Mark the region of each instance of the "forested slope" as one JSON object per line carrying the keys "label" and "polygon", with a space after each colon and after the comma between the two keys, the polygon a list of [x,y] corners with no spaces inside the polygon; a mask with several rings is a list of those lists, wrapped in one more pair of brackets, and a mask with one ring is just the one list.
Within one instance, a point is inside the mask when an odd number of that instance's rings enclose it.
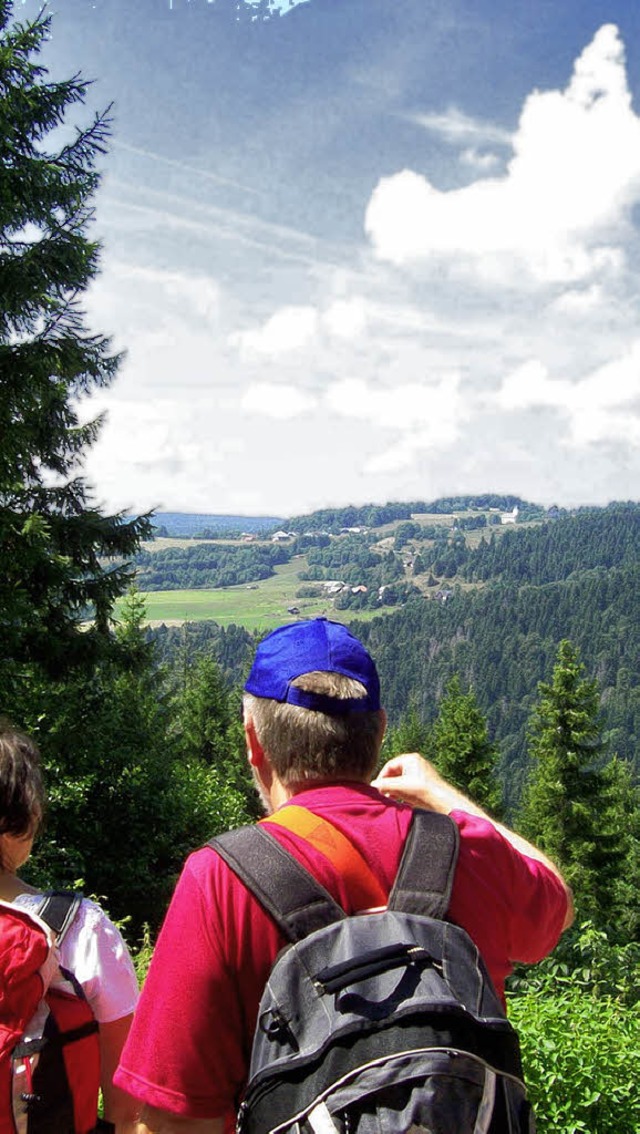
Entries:
{"label": "forested slope", "polygon": [[602,693],[606,737],[617,752],[637,765],[640,730],[640,661],[638,657],[640,618],[637,597],[640,580],[640,565],[612,570],[594,569],[574,578],[541,586],[496,584],[474,593],[457,589],[446,603],[412,601],[394,615],[356,626],[376,658],[391,719],[397,721],[412,703],[425,720],[433,719],[447,679],[455,672],[476,691],[478,701],[488,717],[491,733],[501,746],[504,769],[523,766],[526,753],[525,725],[540,681],[549,673],[559,641],[566,637],[578,645],[587,670],[597,677]]}
{"label": "forested slope", "polygon": [[[618,753],[639,769],[640,709],[640,609],[637,599],[640,577],[640,506],[623,504],[561,516],[533,526],[518,526],[483,540],[474,548],[457,532],[443,533],[450,545],[454,540],[460,564],[457,576],[444,578],[432,597],[416,596],[392,614],[354,625],[377,659],[391,723],[397,723],[411,706],[427,722],[434,718],[442,692],[453,673],[474,689],[502,755],[502,773],[513,797],[517,792],[526,759],[526,723],[540,682],[549,674],[559,642],[567,637],[578,646],[588,672],[597,679],[602,696],[603,728],[609,751]],[[223,629],[202,624],[157,633],[164,659],[171,660],[180,648],[190,653],[210,652],[221,664],[230,681],[242,681],[253,639],[238,627]],[[347,537],[317,554],[339,556],[342,575],[349,574],[348,549],[360,547],[357,537]],[[424,556],[423,540],[417,545]]]}

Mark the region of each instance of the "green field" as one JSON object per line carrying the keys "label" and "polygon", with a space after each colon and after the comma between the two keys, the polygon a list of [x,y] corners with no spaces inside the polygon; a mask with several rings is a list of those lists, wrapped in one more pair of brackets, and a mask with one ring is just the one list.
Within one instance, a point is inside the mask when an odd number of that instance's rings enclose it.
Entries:
{"label": "green field", "polygon": [[[214,589],[141,592],[146,604],[148,624],[153,625],[213,620],[223,626],[234,623],[249,629],[269,629],[300,617],[307,618],[323,615],[348,623],[356,618],[368,620],[392,608],[381,608],[375,611],[335,611],[331,598],[311,599],[296,599],[295,594],[300,585],[299,572],[304,566],[299,559],[276,567],[276,575],[250,586],[244,585]],[[297,616],[289,614],[287,608],[296,606],[300,612]],[[116,618],[122,603],[122,599],[116,603]]]}

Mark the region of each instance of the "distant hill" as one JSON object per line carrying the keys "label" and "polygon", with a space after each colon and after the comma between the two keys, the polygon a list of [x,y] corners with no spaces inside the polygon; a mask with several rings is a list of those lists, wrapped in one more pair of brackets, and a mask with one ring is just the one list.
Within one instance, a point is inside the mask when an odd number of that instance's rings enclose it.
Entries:
{"label": "distant hill", "polygon": [[186,538],[208,534],[214,536],[221,533],[232,532],[263,533],[281,527],[284,521],[282,517],[187,513],[175,512],[155,512],[154,517],[155,533],[177,538]]}
{"label": "distant hill", "polygon": [[430,502],[421,501],[326,508],[305,515],[289,517],[275,516],[257,516],[171,512],[155,512],[154,517],[155,534],[176,538],[205,537],[214,538],[229,533],[268,533],[280,528],[297,532],[322,529],[338,533],[341,528],[357,525],[375,528],[391,522],[410,518],[413,514],[448,514],[470,509],[474,511],[486,509],[509,511],[517,505],[522,519],[531,515],[540,516],[545,510],[514,495],[484,494],[441,498]]}
{"label": "distant hill", "polygon": [[[356,629],[376,657],[392,725],[413,709],[423,721],[431,721],[449,679],[455,674],[474,691],[500,749],[508,807],[514,806],[525,772],[527,753],[527,721],[537,695],[538,682],[550,679],[559,641],[567,637],[578,647],[589,675],[597,679],[602,698],[602,732],[610,754],[616,752],[640,772],[640,502],[615,502],[599,508],[537,510],[523,502],[514,516],[497,510],[517,497],[484,497],[480,512],[478,498],[456,498],[430,503],[430,513],[401,519],[401,505],[382,505],[376,518],[384,524],[383,531],[350,527],[337,534],[317,530],[315,520],[332,527],[364,517],[356,513],[316,514],[304,518],[303,534],[269,546],[203,547],[157,553],[140,562],[142,587],[245,585],[228,599],[236,604],[232,638],[219,626],[202,624],[191,629],[189,640],[195,650],[211,650],[232,680],[240,681],[252,649],[251,635],[241,632],[246,598],[262,602],[262,587],[246,587],[252,578],[270,579],[286,560],[291,591],[281,597],[282,619],[306,615],[306,603],[321,602],[324,610],[363,619]],[[184,632],[167,629],[162,634],[163,650],[170,655],[185,644]],[[281,525],[291,532],[291,520]]]}

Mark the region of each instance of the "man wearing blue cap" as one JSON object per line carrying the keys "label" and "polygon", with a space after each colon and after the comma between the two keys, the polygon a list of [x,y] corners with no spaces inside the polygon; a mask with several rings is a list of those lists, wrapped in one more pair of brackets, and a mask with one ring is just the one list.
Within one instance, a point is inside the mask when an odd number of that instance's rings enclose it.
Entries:
{"label": "man wearing blue cap", "polygon": [[[571,895],[555,866],[533,846],[494,821],[439,776],[430,764],[415,754],[390,761],[374,782],[385,726],[376,666],[363,645],[342,625],[321,618],[280,627],[261,642],[245,687],[244,716],[249,763],[266,811],[268,832],[298,859],[349,914],[384,905],[395,878],[414,804],[452,815],[460,833],[460,852],[447,916],[468,931],[481,953],[500,995],[514,961],[536,961],[549,953],[572,918]],[[213,848],[205,847],[188,858],[166,917],[115,1082],[143,1103],[140,1134],[218,1134],[234,1130],[236,1110],[244,1088],[260,998],[274,960],[286,942],[271,917]]]}

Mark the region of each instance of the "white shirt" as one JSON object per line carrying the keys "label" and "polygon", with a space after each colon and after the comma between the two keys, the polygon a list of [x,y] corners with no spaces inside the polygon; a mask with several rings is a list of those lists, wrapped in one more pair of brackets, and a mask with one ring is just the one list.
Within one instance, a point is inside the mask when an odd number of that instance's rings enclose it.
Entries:
{"label": "white shirt", "polygon": [[[128,949],[118,929],[96,903],[84,898],[58,950],[61,965],[72,972],[81,985],[98,1023],[106,1024],[133,1013],[138,997],[138,982]],[[22,893],[15,898],[13,904],[35,914],[42,899],[42,894]]]}

